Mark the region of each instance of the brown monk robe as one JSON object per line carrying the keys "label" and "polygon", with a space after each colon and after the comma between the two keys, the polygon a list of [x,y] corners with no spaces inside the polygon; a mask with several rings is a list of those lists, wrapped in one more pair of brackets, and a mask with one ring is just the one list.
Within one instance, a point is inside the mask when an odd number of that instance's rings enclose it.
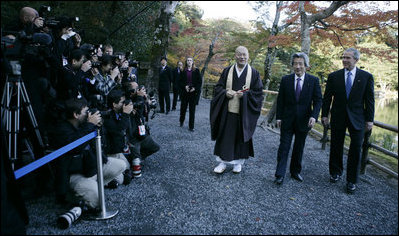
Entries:
{"label": "brown monk robe", "polygon": [[213,154],[220,157],[216,159],[221,163],[213,170],[217,173],[223,173],[226,167],[225,163],[234,164],[233,172],[238,173],[241,171],[241,167],[245,160],[254,155],[252,139],[261,110],[263,98],[262,85],[258,71],[251,67],[247,64],[248,56],[248,50],[241,46],[236,49],[236,64],[227,68],[225,68],[215,88],[215,95],[211,102],[210,114],[211,132],[211,139],[216,141]]}

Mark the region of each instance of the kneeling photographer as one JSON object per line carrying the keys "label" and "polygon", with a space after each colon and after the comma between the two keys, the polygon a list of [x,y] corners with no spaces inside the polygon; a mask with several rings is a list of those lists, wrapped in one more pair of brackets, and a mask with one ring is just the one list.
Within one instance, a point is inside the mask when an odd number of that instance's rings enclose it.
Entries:
{"label": "kneeling photographer", "polygon": [[129,139],[130,143],[133,144],[131,150],[133,158],[140,158],[141,161],[143,161],[149,156],[158,151],[160,148],[159,144],[155,142],[152,138],[150,134],[150,128],[146,122],[145,116],[149,115],[148,114],[148,107],[149,105],[148,100],[144,86],[138,87],[137,83],[134,82],[124,83],[125,87],[125,93],[126,98],[130,98],[133,103],[133,110],[132,114],[130,118],[131,124],[131,133]]}
{"label": "kneeling photographer", "polygon": [[75,97],[76,98],[83,98],[88,99],[90,95],[89,93],[90,87],[94,87],[93,83],[90,83],[87,73],[91,68],[91,61],[85,59],[85,53],[80,49],[76,49],[71,52],[70,58],[69,56],[68,60],[68,64],[63,67],[63,75],[60,79],[58,88],[57,89],[58,99],[64,100]]}
{"label": "kneeling photographer", "polygon": [[[55,182],[56,198],[57,202],[65,205],[70,204],[77,206],[79,202],[84,202],[84,206],[91,210],[98,211],[100,206],[98,190],[97,175],[97,163],[94,145],[94,139],[79,146],[57,159],[55,164],[56,170]],[[51,134],[51,144],[54,148],[58,149],[96,130],[102,124],[101,116],[99,112],[92,113],[88,112],[87,101],[84,99],[70,98],[65,103],[65,119],[59,122]],[[114,158],[108,158],[103,154],[103,167],[104,185],[106,185],[118,176],[121,175],[126,168],[125,162]]]}
{"label": "kneeling photographer", "polygon": [[125,100],[124,93],[118,89],[114,89],[109,93],[107,103],[108,101],[108,106],[112,109],[109,115],[104,119],[104,123],[106,144],[106,152],[109,157],[113,157],[124,161],[127,167],[123,174],[123,177],[121,176],[114,181],[116,181],[115,185],[123,184],[128,185],[133,177],[133,174],[130,168],[132,160],[127,160],[125,156],[129,154],[129,147],[127,134],[130,129],[130,117],[129,117],[133,110],[133,105],[130,99]]}

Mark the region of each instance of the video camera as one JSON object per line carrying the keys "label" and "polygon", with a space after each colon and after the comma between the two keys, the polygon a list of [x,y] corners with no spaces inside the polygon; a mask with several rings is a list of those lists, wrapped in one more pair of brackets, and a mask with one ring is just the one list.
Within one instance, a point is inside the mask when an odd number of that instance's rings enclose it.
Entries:
{"label": "video camera", "polygon": [[51,11],[51,7],[49,6],[42,5],[39,9],[38,14],[39,12],[39,16],[43,18],[44,22],[44,23],[43,27],[56,28],[60,29],[61,28],[69,26],[72,26],[74,22],[79,22],[79,17],[48,17],[48,15]]}

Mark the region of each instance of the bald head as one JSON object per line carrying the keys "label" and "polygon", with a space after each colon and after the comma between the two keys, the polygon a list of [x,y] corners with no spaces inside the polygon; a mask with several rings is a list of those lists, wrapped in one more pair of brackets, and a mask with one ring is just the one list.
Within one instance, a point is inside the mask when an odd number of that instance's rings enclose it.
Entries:
{"label": "bald head", "polygon": [[238,67],[242,68],[247,64],[249,56],[248,49],[246,47],[242,46],[238,46],[235,51],[235,56],[236,62]]}
{"label": "bald head", "polygon": [[33,22],[35,18],[39,16],[38,12],[34,9],[30,7],[23,7],[20,11],[20,19],[23,24],[29,23]]}

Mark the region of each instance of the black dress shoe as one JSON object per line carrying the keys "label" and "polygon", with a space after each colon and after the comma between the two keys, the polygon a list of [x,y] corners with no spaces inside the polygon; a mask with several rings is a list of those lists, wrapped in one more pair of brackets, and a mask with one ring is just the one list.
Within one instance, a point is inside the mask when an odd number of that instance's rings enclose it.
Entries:
{"label": "black dress shoe", "polygon": [[180,127],[184,126],[183,125],[183,122],[180,122]]}
{"label": "black dress shoe", "polygon": [[193,128],[189,128],[189,131],[194,132],[195,129]]}
{"label": "black dress shoe", "polygon": [[169,112],[170,111],[166,111],[165,114],[167,115]]}
{"label": "black dress shoe", "polygon": [[276,179],[274,181],[275,184],[280,185],[283,183],[284,179],[284,177],[280,176],[276,177]]}
{"label": "black dress shoe", "polygon": [[340,175],[335,174],[330,176],[330,181],[331,183],[335,183],[340,179]]}
{"label": "black dress shoe", "polygon": [[356,185],[350,182],[347,182],[346,189],[346,190],[348,194],[352,194],[354,193],[356,189]]}
{"label": "black dress shoe", "polygon": [[303,182],[303,177],[298,173],[296,174],[291,174],[291,177],[296,180],[302,182]]}

